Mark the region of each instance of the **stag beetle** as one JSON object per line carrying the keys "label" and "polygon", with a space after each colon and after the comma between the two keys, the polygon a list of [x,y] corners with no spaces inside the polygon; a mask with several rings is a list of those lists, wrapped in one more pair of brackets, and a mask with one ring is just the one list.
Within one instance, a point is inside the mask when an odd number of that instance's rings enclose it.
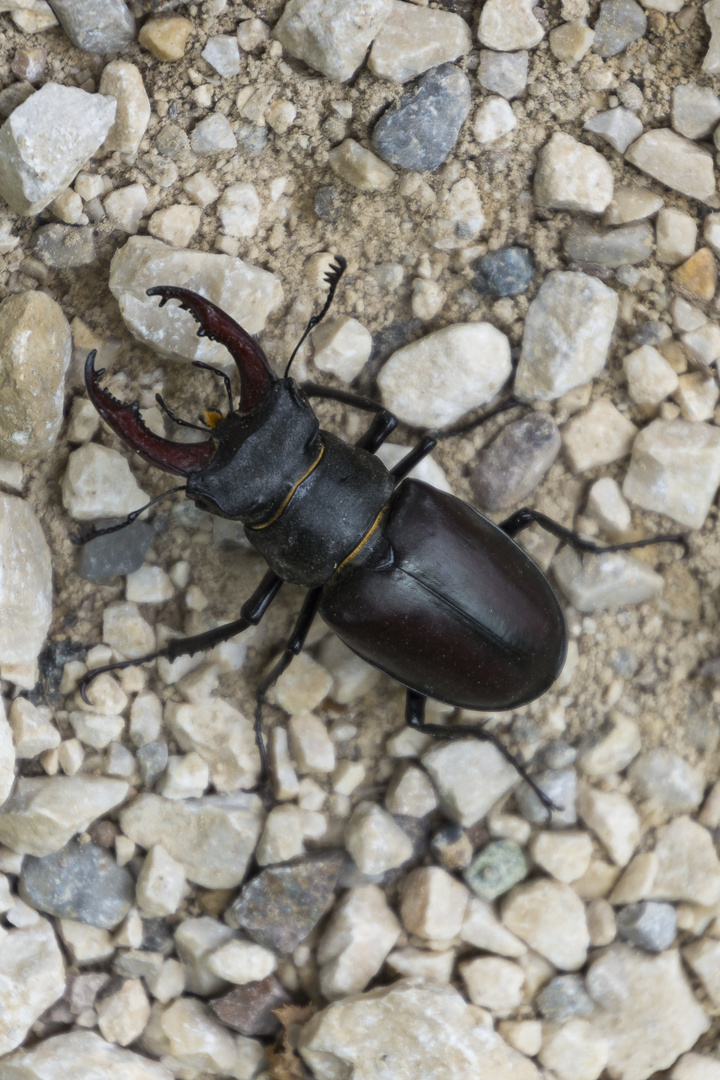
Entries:
{"label": "stag beetle", "polygon": [[[207,441],[179,444],[152,433],[142,422],[137,402],[123,405],[101,388],[91,352],[84,368],[88,395],[103,419],[129,446],[154,466],[187,478],[181,489],[204,511],[243,522],[247,539],[271,567],[235,621],[189,638],[174,640],[155,654],[90,670],[82,679],[81,692],[98,674],[163,657],[170,659],[208,649],[259,622],[285,581],[309,589],[284,653],[258,689],[255,730],[265,772],[268,765],[260,727],[264,694],[300,650],[317,613],[357,655],[407,687],[406,722],[417,731],[444,739],[472,737],[491,741],[511,761],[550,811],[554,807],[504,745],[481,725],[435,725],[423,721],[427,697],[470,710],[509,710],[543,695],[560,673],[566,655],[567,631],[563,610],[547,578],[513,538],[533,522],[582,552],[621,550],[682,537],[660,537],[602,548],[576,535],[540,513],[523,507],[497,526],[459,499],[406,476],[442,437],[467,430],[479,421],[425,438],[390,470],[374,454],[398,424],[395,416],[373,400],[308,382],[299,388],[289,374],[290,365],[307,333],[325,316],[346,263],[339,256],[326,277],[329,290],[323,312],[311,319],[281,378],[275,376],[259,344],[229,316],[205,298],[181,287],[157,286],[147,290],[163,305],[173,298],[200,323],[198,333],[227,346],[242,377],[239,405],[235,409],[228,376],[210,367],[226,384],[228,414],[205,413]],[[375,414],[367,432],[352,446],[321,428],[308,399],[328,398]],[[93,536],[130,523],[146,506],[119,525],[91,532]],[[158,402],[176,424],[188,424],[177,419],[158,394]]]}

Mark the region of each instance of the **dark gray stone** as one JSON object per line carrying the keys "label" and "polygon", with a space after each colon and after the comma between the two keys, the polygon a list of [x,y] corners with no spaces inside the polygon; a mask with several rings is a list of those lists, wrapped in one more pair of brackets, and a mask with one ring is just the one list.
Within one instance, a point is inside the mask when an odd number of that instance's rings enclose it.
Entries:
{"label": "dark gray stone", "polygon": [[151,545],[154,537],[153,527],[145,522],[136,521],[125,529],[91,540],[78,548],[77,573],[86,580],[97,581],[131,573],[140,568]]}
{"label": "dark gray stone", "polygon": [[423,77],[415,91],[404,95],[399,102],[378,120],[372,133],[372,143],[376,152],[384,161],[410,170],[422,172],[435,170],[445,161],[456,142],[461,128],[469,112],[471,99],[469,79],[460,69],[448,64],[436,68]]}
{"label": "dark gray stone", "polygon": [[643,901],[623,908],[616,913],[617,932],[620,937],[646,951],[655,953],[663,951],[671,946],[676,936],[677,924],[675,908],[670,903]]}
{"label": "dark gray stone", "polygon": [[577,975],[562,975],[553,979],[541,990],[536,999],[537,1008],[546,1019],[558,1023],[571,1019],[587,1016],[593,1011],[594,1005],[592,1000],[585,989],[583,977]]}
{"label": "dark gray stone", "polygon": [[500,297],[513,296],[526,292],[530,284],[534,270],[534,264],[530,251],[521,247],[510,247],[492,252],[478,259],[473,266],[474,271],[473,286],[482,296]]}
{"label": "dark gray stone", "polygon": [[[533,780],[544,794],[562,809],[551,812],[550,826],[561,827],[575,824],[577,820],[576,805],[577,775],[574,769],[548,769],[533,775]],[[529,785],[522,783],[515,789],[514,794],[520,813],[529,823],[548,825],[548,811]]]}
{"label": "dark gray stone", "polygon": [[39,227],[32,237],[32,245],[36,255],[49,267],[61,269],[87,265],[93,262],[96,256],[94,237],[94,230],[89,226],[76,226],[53,223]]}
{"label": "dark gray stone", "polygon": [[647,28],[647,17],[641,6],[634,0],[603,0],[600,7],[600,12],[595,28],[595,36],[592,49],[602,57],[614,56],[627,48],[630,44],[644,35]]}
{"label": "dark gray stone", "polygon": [[152,788],[166,768],[169,754],[167,744],[163,741],[158,740],[146,744],[136,750],[135,756],[143,783],[147,788]]}
{"label": "dark gray stone", "polygon": [[526,856],[519,844],[511,840],[500,840],[489,843],[477,854],[463,875],[466,882],[475,895],[487,901],[491,901],[504,894],[527,876],[529,868]]}
{"label": "dark gray stone", "polygon": [[25,856],[18,885],[21,898],[35,909],[59,917],[74,919],[99,928],[113,929],[123,920],[133,903],[135,888],[133,877],[126,869],[119,867],[107,849],[94,845],[72,841],[60,851],[44,857]]}
{"label": "dark gray stone", "polygon": [[564,249],[569,258],[579,263],[591,263],[611,268],[632,265],[648,260],[652,255],[654,244],[653,228],[645,221],[609,230],[597,230],[581,223],[573,225],[566,234],[563,243]]}
{"label": "dark gray stone", "polygon": [[223,1024],[246,1037],[276,1035],[282,1026],[274,1011],[290,1003],[291,999],[285,989],[274,975],[269,975],[264,980],[243,984],[222,997],[213,1000],[210,1004],[214,1013]]}
{"label": "dark gray stone", "polygon": [[135,37],[135,19],[123,0],[49,0],[52,9],[66,34],[73,44],[86,51],[103,54],[119,52],[125,48]]}
{"label": "dark gray stone", "polygon": [[329,224],[336,224],[340,213],[340,196],[337,188],[331,185],[327,185],[319,188],[316,194],[314,202],[314,212],[319,219]]}
{"label": "dark gray stone", "polygon": [[548,414],[532,412],[524,417],[505,426],[492,443],[479,452],[470,480],[474,496],[481,510],[496,511],[522,501],[531,493],[549,469],[559,452],[562,440],[556,424]]}

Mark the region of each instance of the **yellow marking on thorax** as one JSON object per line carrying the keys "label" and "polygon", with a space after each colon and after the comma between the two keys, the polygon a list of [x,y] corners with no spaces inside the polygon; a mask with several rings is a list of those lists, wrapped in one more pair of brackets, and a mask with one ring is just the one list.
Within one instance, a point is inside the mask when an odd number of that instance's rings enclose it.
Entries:
{"label": "yellow marking on thorax", "polygon": [[303,475],[297,480],[276,512],[266,521],[258,525],[247,526],[255,531],[264,529],[275,522],[281,515],[287,507],[296,491],[299,486],[308,478],[318,465],[324,453],[325,447],[321,442],[320,450],[316,459]]}
{"label": "yellow marking on thorax", "polygon": [[367,531],[358,544],[353,550],[340,564],[335,572],[336,573],[357,556],[362,548],[378,529],[381,524],[383,519],[387,512],[387,503],[380,510],[369,530]]}

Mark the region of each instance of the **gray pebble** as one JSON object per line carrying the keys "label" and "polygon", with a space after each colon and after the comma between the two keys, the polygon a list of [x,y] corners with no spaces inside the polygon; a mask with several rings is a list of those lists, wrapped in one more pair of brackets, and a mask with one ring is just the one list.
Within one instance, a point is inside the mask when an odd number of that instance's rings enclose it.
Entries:
{"label": "gray pebble", "polygon": [[599,17],[595,26],[595,37],[592,49],[602,57],[613,56],[621,52],[633,42],[645,34],[647,27],[647,18],[644,11],[635,0],[602,0]]}
{"label": "gray pebble", "polygon": [[637,670],[639,665],[638,657],[632,649],[621,647],[614,655],[611,660],[611,667],[614,673],[625,678],[631,678]]}
{"label": "gray pebble", "polygon": [[167,744],[161,740],[148,743],[137,749],[135,756],[143,783],[148,788],[152,788],[166,768],[169,754]]}
{"label": "gray pebble", "polygon": [[585,989],[583,977],[576,975],[562,975],[553,979],[541,990],[536,999],[536,1004],[539,1011],[547,1020],[558,1023],[571,1019],[589,1015],[593,1011],[594,1005],[592,1000]]}
{"label": "gray pebble", "polygon": [[509,247],[489,253],[477,260],[473,265],[474,272],[473,286],[482,296],[500,297],[514,296],[527,292],[534,270],[534,264],[530,251],[521,247]]}
{"label": "gray pebble", "polygon": [[559,453],[562,439],[553,418],[544,413],[532,413],[507,425],[490,445],[479,452],[470,480],[474,496],[481,509],[488,511],[499,510],[524,500],[542,479]]}
{"label": "gray pebble", "polygon": [[383,160],[410,170],[422,172],[435,170],[444,162],[452,149],[470,109],[471,97],[469,80],[461,70],[451,65],[442,65],[422,78],[416,90],[403,96],[397,105],[386,112],[375,125],[372,136],[373,148]]}
{"label": "gray pebble", "polygon": [[583,224],[572,225],[565,236],[563,246],[568,257],[578,262],[593,263],[612,268],[639,263],[649,259],[653,250],[653,229],[646,221],[609,230],[598,230]]}
{"label": "gray pebble", "polygon": [[664,341],[669,340],[672,336],[672,332],[667,324],[659,320],[648,320],[633,334],[632,338],[633,342],[639,346],[648,344],[656,346]]}
{"label": "gray pebble", "polygon": [[[555,827],[575,824],[577,820],[576,805],[577,775],[574,769],[549,769],[533,775],[533,780],[544,793],[563,810],[552,811],[550,824]],[[530,786],[523,783],[516,788],[514,795],[521,814],[529,822],[535,824],[547,824],[548,820],[547,810]]]}
{"label": "gray pebble", "polygon": [[53,223],[39,227],[32,237],[32,245],[36,255],[48,266],[59,269],[88,265],[94,261],[96,256],[93,229],[88,226],[75,226]]}
{"label": "gray pebble", "polygon": [[19,885],[20,897],[33,908],[58,917],[74,919],[99,928],[112,929],[120,923],[129,910],[134,898],[135,887],[133,877],[125,868],[119,867],[107,849],[94,845],[72,841],[59,851],[44,857],[26,856],[23,862]]}
{"label": "gray pebble", "polygon": [[672,904],[663,902],[643,901],[620,909],[616,915],[617,930],[620,937],[649,952],[661,952],[670,947],[675,939],[676,931],[676,912]]}
{"label": "gray pebble", "polygon": [[702,800],[704,789],[701,773],[682,758],[665,747],[658,747],[638,756],[629,768],[629,777],[635,793],[642,799],[654,799],[673,815],[687,813],[696,809]]}
{"label": "gray pebble", "polygon": [[486,845],[475,857],[463,876],[469,887],[478,897],[487,901],[491,901],[504,894],[527,876],[529,867],[524,851],[514,840],[499,840]]}
{"label": "gray pebble", "polygon": [[565,769],[572,765],[577,757],[577,750],[563,739],[557,739],[549,742],[542,748],[536,759],[542,762],[543,766],[548,769],[555,770]]}
{"label": "gray pebble", "polygon": [[329,224],[335,224],[338,219],[341,206],[339,193],[336,187],[331,185],[327,185],[319,188],[316,194],[314,202],[314,212],[319,219]]}
{"label": "gray pebble", "polygon": [[627,82],[620,85],[617,90],[617,95],[622,105],[626,108],[635,111],[639,110],[644,105],[644,97],[642,89],[635,83],[631,82]]}
{"label": "gray pebble", "polygon": [[50,6],[65,32],[74,45],[89,52],[102,54],[119,52],[133,41],[135,33],[135,20],[123,0],[51,0]]}
{"label": "gray pebble", "polygon": [[157,136],[155,144],[158,153],[172,159],[190,151],[190,140],[184,130],[176,124],[170,122],[163,125]]}
{"label": "gray pebble", "polygon": [[479,80],[482,87],[490,93],[499,95],[509,100],[521,94],[525,89],[527,83],[528,67],[528,52],[524,50],[512,53],[504,53],[483,49],[480,53]]}
{"label": "gray pebble", "polygon": [[238,144],[238,149],[245,154],[246,157],[253,158],[258,156],[264,150],[268,137],[268,133],[265,127],[258,126],[251,124],[245,124],[238,127],[236,133]]}
{"label": "gray pebble", "polygon": [[141,567],[154,538],[153,528],[149,523],[137,521],[126,528],[105,536],[99,537],[78,548],[77,573],[86,580],[98,581],[133,572]]}

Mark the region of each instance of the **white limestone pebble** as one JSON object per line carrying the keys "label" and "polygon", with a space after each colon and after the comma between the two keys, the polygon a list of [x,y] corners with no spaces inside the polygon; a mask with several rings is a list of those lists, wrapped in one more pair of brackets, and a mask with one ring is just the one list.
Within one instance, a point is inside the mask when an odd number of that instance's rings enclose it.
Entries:
{"label": "white limestone pebble", "polygon": [[550,48],[554,56],[562,62],[574,66],[583,58],[592,46],[595,34],[582,17],[559,25],[550,32],[549,39]]}
{"label": "white limestone pebble", "polygon": [[236,933],[227,925],[210,916],[202,916],[198,918],[189,918],[180,923],[175,930],[174,937],[177,954],[185,968],[187,991],[205,996],[215,993],[222,988],[222,981],[210,970],[209,959],[219,947],[235,937]]}
{"label": "white limestone pebble", "polygon": [[501,917],[504,925],[557,968],[563,971],[576,971],[584,964],[589,944],[589,937],[583,902],[568,885],[557,881],[539,879],[515,886],[503,900]]}
{"label": "white limestone pebble", "polygon": [[534,862],[558,881],[569,883],[584,875],[590,864],[593,849],[591,837],[586,832],[568,831],[541,831],[535,834],[529,846],[529,852]]}
{"label": "white limestone pebble", "polygon": [[709,152],[668,128],[657,128],[644,133],[625,152],[626,160],[648,175],[674,190],[703,202],[712,201],[715,196],[715,186],[713,158]]}
{"label": "white limestone pebble", "polygon": [[591,966],[586,978],[586,987],[597,1006],[590,1022],[594,1030],[608,1039],[609,1051],[607,1067],[610,1075],[633,1080],[643,1080],[673,1064],[681,1053],[690,1049],[709,1026],[710,1020],[692,992],[682,968],[678,951],[670,949],[656,955],[649,955],[641,950],[617,943],[604,952]]}
{"label": "white limestone pebble", "polygon": [[579,272],[553,271],[547,276],[530,305],[525,323],[521,355],[515,379],[515,394],[524,400],[552,400],[572,389],[588,382],[604,368],[619,305],[618,293],[595,278]]}
{"label": "white limestone pebble", "polygon": [[209,37],[201,54],[204,60],[223,78],[230,78],[240,73],[240,52],[237,37],[228,35],[216,35]]}
{"label": "white limestone pebble", "polygon": [[192,132],[190,140],[192,152],[200,156],[212,156],[224,151],[234,151],[237,147],[237,139],[229,121],[223,113],[212,113],[196,125]]}
{"label": "white limestone pebble", "polygon": [[710,0],[703,4],[704,15],[711,32],[711,38],[706,56],[703,61],[701,70],[708,74],[715,74],[720,71],[720,0]]}
{"label": "white limestone pebble", "polygon": [[587,776],[604,776],[623,771],[639,754],[641,747],[641,739],[637,722],[614,709],[610,716],[612,723],[608,730],[592,745],[580,755],[579,764],[581,771]]}
{"label": "white limestone pebble", "polygon": [[[329,634],[322,641],[317,658],[332,677],[333,681],[329,696],[339,704],[347,704],[362,697],[376,684],[380,677],[380,673],[346,646],[335,634]],[[385,465],[388,462],[381,457]]]}
{"label": "white limestone pebble", "polygon": [[68,718],[77,738],[85,745],[97,750],[103,749],[121,738],[124,729],[125,723],[122,717],[114,715],[90,714],[84,711],[71,711]]}
{"label": "white limestone pebble", "polygon": [[[432,457],[428,456],[423,459],[408,473],[408,477],[413,477],[441,490],[452,494],[452,488],[443,469]],[[414,448],[411,444],[404,445],[391,442],[385,442],[376,453],[379,458],[388,469],[392,468]]]}
{"label": "white limestone pebble", "polygon": [[156,638],[153,628],[141,615],[135,603],[119,601],[107,606],[103,614],[103,641],[117,652],[130,659],[136,659],[155,651]]}
{"label": "white limestone pebble", "polygon": [[365,777],[365,766],[360,762],[356,762],[345,759],[338,763],[333,773],[332,782],[334,791],[339,794],[348,796],[358,787]]}
{"label": "white limestone pebble", "polygon": [[527,952],[527,947],[519,938],[502,924],[490,903],[472,895],[468,902],[459,937],[464,941],[484,951],[508,957],[521,957]]}
{"label": "white limestone pebble", "polygon": [[150,1015],[150,1004],[141,979],[135,978],[125,980],[115,992],[105,995],[97,1001],[96,1006],[98,1017],[98,1028],[105,1039],[124,1047],[133,1042],[142,1034]]}
{"label": "white limestone pebble", "polygon": [[634,142],[642,135],[643,127],[641,120],[631,111],[621,106],[613,109],[598,113],[587,120],[583,125],[583,129],[598,135],[620,153],[624,154],[630,144]]}
{"label": "white limestone pebble", "polygon": [[314,349],[313,361],[319,370],[333,374],[343,381],[349,383],[358,375],[369,358],[372,347],[372,336],[365,326],[356,319],[348,316],[339,316],[322,322],[314,331],[311,338]]}
{"label": "white limestone pebble", "polygon": [[720,98],[708,87],[702,87],[692,82],[675,86],[672,93],[671,106],[671,123],[676,131],[690,139],[705,139],[712,135],[720,120]]}
{"label": "white limestone pebble", "polygon": [[606,1065],[609,1054],[609,1046],[607,1038],[593,1029],[592,1025],[586,1020],[576,1018],[559,1025],[549,1024],[543,1034],[542,1047],[539,1054],[539,1061],[560,1080],[597,1080]]}
{"label": "white limestone pebble", "polygon": [[399,866],[408,861],[412,857],[413,847],[411,839],[395,821],[393,817],[378,805],[370,802],[360,802],[355,808],[347,824],[345,831],[345,846],[359,868],[366,875],[377,875]]}
{"label": "white limestone pebble", "polygon": [[388,786],[385,798],[385,805],[392,814],[421,818],[434,810],[438,804],[438,797],[426,772],[415,765],[406,764],[399,767]]}
{"label": "white limestone pebble", "polygon": [[150,235],[158,240],[177,248],[186,248],[199,226],[202,215],[201,209],[196,206],[189,206],[185,204],[172,204],[153,213],[148,223],[148,231]]}
{"label": "white limestone pebble", "polygon": [[579,611],[588,612],[612,609],[629,604],[638,604],[657,596],[663,589],[664,582],[662,577],[643,562],[624,552],[604,553],[585,560],[567,546],[553,559],[553,572],[564,594]]}
{"label": "white limestone pebble", "polygon": [[254,787],[260,772],[260,759],[254,736],[252,723],[230,703],[219,697],[211,696],[200,701],[185,703],[168,702],[165,711],[165,721],[183,750],[196,752],[208,765],[213,785],[219,793]]}
{"label": "white limestone pebble", "polygon": [[586,911],[591,947],[602,947],[609,944],[615,939],[617,931],[614,910],[609,901],[603,898],[598,898],[588,903]]}
{"label": "white limestone pebble", "polygon": [[680,816],[659,830],[654,853],[657,860],[656,872],[649,888],[647,898],[655,900],[686,901],[705,906],[715,905],[720,899],[720,864],[709,831],[689,817]]}
{"label": "white limestone pebble", "polygon": [[628,353],[623,360],[623,367],[628,383],[628,392],[634,402],[641,405],[657,405],[675,392],[678,385],[678,376],[666,359],[651,345],[644,345]]}
{"label": "white limestone pebble", "polygon": [[344,1073],[358,1078],[375,1076],[379,1080],[411,1080],[418,1077],[431,1077],[435,1080],[476,1080],[484,1076],[500,1080],[538,1080],[539,1074],[534,1064],[512,1048],[490,1028],[479,1025],[475,1013],[453,988],[403,979],[386,986],[336,1002],[315,1015],[303,1029],[300,1038],[300,1055],[318,1080],[333,1080]]}
{"label": "white limestone pebble", "polygon": [[301,60],[334,82],[343,82],[349,79],[363,62],[368,48],[392,12],[392,0],[288,0],[273,33],[290,55]]}
{"label": "white limestone pebble", "polygon": [[291,715],[308,713],[322,703],[329,693],[332,686],[332,676],[324,668],[307,653],[301,653],[277,680],[268,695],[268,700],[278,705]]}
{"label": "white limestone pebble", "polygon": [[502,1020],[498,1025],[498,1032],[512,1047],[528,1057],[535,1057],[542,1046],[542,1023],[538,1020]]}
{"label": "white limestone pebble", "polygon": [[259,1071],[265,1060],[264,1049],[259,1041],[234,1034],[216,1019],[204,1003],[193,997],[182,997],[165,1008],[160,1005],[155,1006],[143,1037],[143,1045],[147,1051],[172,1066],[172,1075],[236,1077],[240,1080],[251,1080]]}
{"label": "white limestone pebble", "polygon": [[13,743],[13,733],[5,715],[5,708],[0,698],[0,808],[9,795],[15,780],[15,749]]}
{"label": "white limestone pebble", "polygon": [[666,747],[660,746],[641,754],[635,759],[628,775],[634,790],[641,799],[652,799],[673,815],[692,812],[698,808],[703,798],[705,784],[702,769],[691,766],[688,762]]}
{"label": "white limestone pebble", "polygon": [[131,706],[129,735],[135,746],[139,747],[156,740],[160,733],[162,722],[162,704],[157,695],[150,691],[143,691],[136,696]]}
{"label": "white limestone pebble", "polygon": [[137,183],[127,185],[117,190],[110,192],[106,197],[103,204],[107,217],[111,224],[121,230],[130,234],[136,233],[144,213],[148,205],[148,196],[144,184]]}
{"label": "white limestone pebble", "polygon": [[457,420],[467,412],[490,401],[505,383],[511,371],[510,348],[507,336],[487,322],[450,325],[397,350],[383,366],[377,380],[384,404],[403,421],[415,427],[426,428],[443,427]]}
{"label": "white limestone pebble", "polygon": [[125,781],[83,774],[75,777],[63,776],[19,778],[11,795],[0,808],[0,842],[18,853],[35,855],[40,857],[54,853],[64,847],[75,834],[86,830],[92,822],[123,802],[130,787]]}
{"label": "white limestone pebble", "polygon": [[515,770],[492,744],[475,740],[450,741],[436,746],[423,755],[422,761],[436,788],[444,811],[454,821],[463,826],[473,825],[487,814],[494,804],[517,783],[518,778]]}
{"label": "white limestone pebble", "polygon": [[159,843],[149,849],[137,879],[136,890],[136,901],[141,910],[147,915],[153,917],[160,917],[174,914],[179,908],[185,889],[185,874],[182,865],[170,856]]}
{"label": "white limestone pebble", "polygon": [[132,237],[113,256],[110,269],[109,285],[118,302],[125,323],[136,338],[165,357],[183,360],[200,360],[227,366],[228,354],[224,346],[197,335],[197,324],[190,314],[181,310],[177,304],[160,310],[157,299],[146,296],[146,290],[160,281],[164,284],[184,287],[205,296],[226,312],[251,335],[263,330],[268,314],[282,301],[282,288],[274,275],[237,258],[220,254],[174,249],[151,237]]}
{"label": "white limestone pebble", "polygon": [[73,518],[82,522],[101,518],[124,516],[148,502],[148,496],[138,485],[125,458],[121,453],[96,443],[87,443],[70,454],[61,487],[63,504]]}
{"label": "white limestone pebble", "polygon": [[273,807],[266,820],[256,853],[256,860],[259,866],[288,861],[302,853],[304,849],[303,811],[293,804],[286,804]]}
{"label": "white limestone pebble", "polygon": [[517,120],[511,106],[507,100],[500,96],[494,96],[485,100],[476,114],[473,123],[473,132],[478,142],[484,145],[495,141],[510,133],[516,126]]}
{"label": "white limestone pebble", "polygon": [[89,93],[76,87],[49,82],[13,111],[0,130],[0,194],[19,215],[33,215],[38,213],[68,187],[78,172],[103,143],[115,120],[117,105],[115,98]]}
{"label": "white limestone pebble", "polygon": [[522,968],[512,961],[498,957],[481,957],[460,964],[459,969],[470,999],[474,1004],[490,1010],[497,1016],[506,1016],[517,1008],[522,1002],[525,974]]}
{"label": "white limestone pebble", "polygon": [[487,48],[505,52],[534,48],[542,39],[544,34],[543,27],[532,12],[532,0],[488,0],[482,10],[478,26],[478,39]]}
{"label": "white limestone pebble", "polygon": [[657,873],[659,863],[655,852],[640,852],[630,862],[625,870],[617,881],[609,895],[610,903],[615,904],[631,904],[647,898]]}
{"label": "white limestone pebble", "polygon": [[549,209],[568,210],[598,214],[603,212],[611,202],[613,195],[613,175],[609,164],[599,152],[562,132],[555,132],[539,154],[534,183],[534,200],[538,206]]}
{"label": "white limestone pebble", "polygon": [[[45,919],[39,919],[36,924],[25,929],[17,929],[0,936],[0,969],[2,976],[0,983],[0,1057],[7,1054],[22,1042],[33,1024],[65,991],[65,970],[62,956],[51,923]],[[3,1060],[3,1073],[7,1069]]]}
{"label": "white limestone pebble", "polygon": [[210,205],[218,199],[220,192],[210,177],[206,173],[198,172],[192,175],[183,181],[183,188],[195,204],[203,208]]}
{"label": "white limestone pebble", "polygon": [[687,212],[675,207],[664,207],[658,214],[656,226],[657,257],[659,262],[671,265],[676,265],[690,258],[695,250],[697,231],[697,225],[694,219]]}
{"label": "white limestone pebble", "polygon": [[395,172],[376,155],[353,139],[348,138],[328,152],[328,162],[335,174],[360,191],[375,191],[384,190],[392,184],[395,178]]}
{"label": "white limestone pebble", "polygon": [[264,44],[267,43],[270,37],[270,30],[267,24],[258,18],[247,18],[238,24],[237,33],[237,38],[241,48],[245,51],[250,52],[254,51]]}
{"label": "white limestone pebble", "polygon": [[720,327],[710,322],[706,322],[699,327],[682,334],[681,338],[683,345],[690,356],[705,365],[710,366],[720,357]]}
{"label": "white limestone pebble", "polygon": [[648,189],[635,184],[615,185],[613,199],[601,221],[602,226],[618,225],[642,220],[655,214],[662,208],[664,199]]}
{"label": "white limestone pebble", "polygon": [[169,755],[164,773],[156,785],[158,793],[170,800],[187,799],[198,799],[203,795],[210,782],[210,772],[208,764],[195,751],[182,755]]}
{"label": "white limestone pebble", "polygon": [[335,749],[324,722],[309,712],[290,717],[287,728],[291,755],[300,774],[311,773],[331,773],[335,767]]}
{"label": "white limestone pebble", "polygon": [[287,729],[277,724],[270,733],[268,744],[268,753],[274,793],[277,800],[293,799],[297,797],[299,790],[298,778],[290,757]]}
{"label": "white limestone pebble", "polygon": [[401,919],[408,932],[433,941],[451,940],[460,932],[470,896],[468,889],[441,867],[418,867],[408,875],[403,886],[400,908]]}
{"label": "white limestone pebble", "polygon": [[678,1059],[670,1074],[670,1080],[720,1080],[720,1059],[700,1053],[691,1053],[683,1055]]}
{"label": "white limestone pebble", "polygon": [[114,122],[103,144],[102,151],[110,153],[116,151],[129,155],[137,153],[149,122],[151,111],[149,99],[145,89],[141,73],[134,64],[124,61],[111,61],[103,70],[99,86],[99,93],[115,98],[117,102],[117,109]]}
{"label": "white limestone pebble", "polygon": [[601,791],[583,782],[578,785],[577,804],[578,814],[587,827],[594,833],[605,847],[614,863],[619,866],[627,866],[640,841],[640,820],[632,803],[623,793],[615,791]]}
{"label": "white limestone pebble", "polygon": [[238,238],[247,238],[255,235],[259,226],[261,209],[261,204],[255,187],[249,183],[239,183],[228,186],[224,191],[217,205],[217,211],[224,234]]}
{"label": "white limestone pebble", "polygon": [[471,32],[466,21],[452,12],[421,7],[401,0],[393,0],[390,13],[374,40],[368,60],[368,68],[378,77],[401,83],[414,78],[430,68],[455,60],[469,51],[472,44]]}
{"label": "white limestone pebble", "polygon": [[455,958],[455,953],[453,949],[434,951],[408,946],[392,952],[387,958],[387,965],[390,970],[400,976],[406,976],[420,979],[441,985],[447,985],[450,980]]}
{"label": "white limestone pebble", "polygon": [[31,504],[17,496],[0,494],[0,674],[8,678],[7,668],[13,665],[33,665],[40,652],[50,623],[52,608],[52,591],[50,551]]}
{"label": "white limestone pebble", "polygon": [[695,422],[709,421],[713,418],[715,407],[720,396],[720,391],[714,377],[708,377],[702,372],[692,372],[679,377],[678,386],[673,396],[680,409],[681,417],[685,420]]}
{"label": "white limestone pebble", "polygon": [[157,604],[166,602],[173,597],[175,591],[172,581],[162,568],[156,565],[147,564],[126,576],[126,600],[137,603],[150,603]]}
{"label": "white limestone pebble", "polygon": [[702,528],[720,483],[720,433],[714,426],[679,419],[668,421],[657,419],[642,430],[635,440],[629,469],[623,485],[623,494],[631,502],[646,509],[666,514],[682,525],[694,530]]}
{"label": "white limestone pebble", "polygon": [[401,934],[401,925],[389,907],[383,891],[375,885],[369,884],[350,889],[335,908],[318,945],[317,956],[321,992],[325,998],[331,1001],[361,992],[380,969]]}
{"label": "white limestone pebble", "polygon": [[159,1062],[150,1060],[145,1056],[107,1041],[93,1031],[76,1027],[65,1033],[36,1042],[31,1049],[25,1048],[3,1060],[5,1080],[55,1080],[68,1076],[83,1077],[99,1076],[106,1080],[173,1080],[173,1072]]}
{"label": "white limestone pebble", "polygon": [[209,796],[197,801],[172,801],[150,793],[140,795],[121,812],[120,825],[126,836],[147,849],[159,843],[167,853],[183,865],[187,879],[207,888],[236,888],[243,879],[258,840],[264,818],[262,807],[256,796],[239,792],[226,796]]}
{"label": "white limestone pebble", "polygon": [[261,981],[274,972],[277,966],[277,958],[272,951],[251,941],[232,939],[221,945],[211,953],[207,962],[209,970],[220,978],[237,985],[242,985],[252,982]]}
{"label": "white limestone pebble", "polygon": [[569,464],[576,474],[621,459],[629,454],[638,429],[607,398],[598,398],[591,406],[574,416],[562,430],[563,445]]}
{"label": "white limestone pebble", "polygon": [[696,941],[692,942],[683,949],[683,955],[685,960],[700,979],[706,992],[715,1008],[720,1007],[720,941],[710,937],[704,937]]}

